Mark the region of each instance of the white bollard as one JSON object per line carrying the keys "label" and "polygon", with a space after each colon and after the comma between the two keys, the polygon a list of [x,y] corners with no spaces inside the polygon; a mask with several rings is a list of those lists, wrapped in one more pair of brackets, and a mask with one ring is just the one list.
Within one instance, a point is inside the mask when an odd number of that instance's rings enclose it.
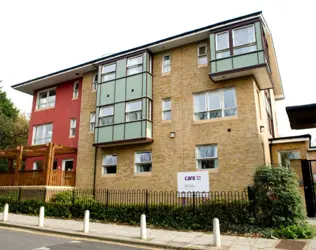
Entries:
{"label": "white bollard", "polygon": [[142,214],[140,220],[140,233],[141,239],[145,239],[143,240],[147,239],[147,235],[146,222],[146,215],[144,214]]}
{"label": "white bollard", "polygon": [[84,233],[89,233],[89,220],[90,214],[89,210],[85,210],[84,217],[84,227],[83,229]]}
{"label": "white bollard", "polygon": [[40,207],[39,216],[39,225],[37,226],[41,227],[44,227],[44,222],[45,210],[44,206],[42,206]]}
{"label": "white bollard", "polygon": [[9,204],[7,202],[4,207],[3,214],[3,220],[4,222],[8,221],[9,208]]}
{"label": "white bollard", "polygon": [[218,218],[214,218],[213,221],[213,231],[214,245],[217,247],[221,247],[220,229],[219,220]]}

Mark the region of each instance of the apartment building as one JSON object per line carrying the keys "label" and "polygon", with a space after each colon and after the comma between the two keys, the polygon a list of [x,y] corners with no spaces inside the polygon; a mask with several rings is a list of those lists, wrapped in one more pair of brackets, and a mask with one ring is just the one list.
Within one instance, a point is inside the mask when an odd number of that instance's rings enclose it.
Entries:
{"label": "apartment building", "polygon": [[[177,190],[177,173],[185,172],[208,171],[211,191],[240,190],[251,184],[255,167],[270,162],[269,139],[276,137],[278,133],[275,110],[275,101],[284,99],[283,91],[271,34],[261,12],[251,14],[211,25],[128,50],[117,53],[13,86],[16,89],[37,96],[38,90],[49,91],[52,86],[56,86],[56,106],[58,102],[58,91],[65,82],[73,83],[79,78],[78,97],[80,111],[78,115],[73,117],[73,108],[69,105],[69,113],[63,115],[62,130],[72,132],[71,118],[76,119],[76,138],[78,145],[76,168],[76,188],[172,190]],[[69,135],[53,126],[51,140],[65,138],[69,139]],[[31,121],[30,137],[34,140],[32,132],[38,123]],[[51,115],[49,120],[43,120],[43,123],[56,123]],[[31,120],[38,112],[35,108],[32,112]],[[56,113],[64,114],[63,110],[54,109]],[[74,99],[68,94],[68,102]]]}

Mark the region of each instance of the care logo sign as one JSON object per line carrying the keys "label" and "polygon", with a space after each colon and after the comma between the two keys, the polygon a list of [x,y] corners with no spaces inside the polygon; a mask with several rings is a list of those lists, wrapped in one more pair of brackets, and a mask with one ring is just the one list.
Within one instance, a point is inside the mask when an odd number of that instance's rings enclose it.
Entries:
{"label": "care logo sign", "polygon": [[209,173],[206,171],[199,171],[197,172],[178,172],[177,175],[178,192],[209,192],[210,188],[209,181]]}

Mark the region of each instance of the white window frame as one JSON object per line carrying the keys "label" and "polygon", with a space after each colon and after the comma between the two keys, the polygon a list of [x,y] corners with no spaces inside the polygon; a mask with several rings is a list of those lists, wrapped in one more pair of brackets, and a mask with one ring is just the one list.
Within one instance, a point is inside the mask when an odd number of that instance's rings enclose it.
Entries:
{"label": "white window frame", "polygon": [[[207,44],[203,43],[204,44],[199,44],[197,47],[197,51],[198,65],[208,65],[208,55]],[[203,55],[198,54],[200,53],[200,49],[201,47],[205,47],[205,54]],[[200,63],[200,58],[204,58],[202,57],[206,57],[206,63]]]}
{"label": "white window frame", "polygon": [[[211,91],[200,93],[194,94],[193,97],[193,105],[194,103],[193,110],[193,114],[194,120],[210,120],[228,117],[234,117],[238,115],[238,108],[237,99],[236,88],[234,87],[230,88],[227,88]],[[234,107],[225,108],[224,91],[226,90],[234,90],[236,106]],[[209,107],[208,103],[209,95],[213,93],[219,93],[220,95],[220,105],[221,105],[220,109],[218,109],[210,110]],[[205,99],[206,111],[203,112],[195,112],[195,96],[199,96],[200,95],[205,95],[206,97]],[[221,117],[210,118],[210,113],[211,111],[215,111],[217,110],[221,110]],[[225,116],[225,110],[228,110],[236,108],[236,114],[231,116]],[[207,118],[205,119],[196,119],[196,114],[200,113],[204,113],[205,112],[207,113]]]}
{"label": "white window frame", "polygon": [[[116,154],[112,154],[114,155],[103,155],[102,160],[102,174],[105,175],[116,175],[117,173],[117,162],[118,158]],[[114,157],[115,155],[116,159],[116,164],[104,164],[104,160],[107,156],[111,156]],[[115,167],[116,169],[116,173],[108,173],[105,171],[107,167]]]}
{"label": "white window frame", "polygon": [[[138,121],[143,119],[143,104],[142,100],[134,100],[136,101],[132,101],[126,102],[125,113],[125,118],[126,122],[131,122]],[[127,111],[128,105],[130,103],[137,103],[135,102],[140,102],[141,106],[140,104],[140,109],[138,109],[131,111]],[[129,120],[129,118],[128,114],[132,113],[136,113],[134,112],[141,112],[141,118],[136,120]]]}
{"label": "white window frame", "polygon": [[[116,76],[116,66],[117,68],[116,61],[115,63],[105,64],[107,65],[102,65],[101,72],[102,72],[101,75],[101,82],[105,82],[115,80]],[[104,70],[107,66],[108,67],[114,65],[115,65],[114,69],[110,71],[106,72],[104,72]],[[113,75],[114,73],[114,78],[106,79],[108,80],[103,80],[104,76],[111,75]]]}
{"label": "white window frame", "polygon": [[[142,72],[143,72],[143,54],[135,56],[134,56],[127,59],[126,74],[127,75],[131,75],[138,74]],[[136,58],[141,58],[141,62],[137,64],[132,64],[131,66],[130,62],[134,59]],[[130,73],[129,72],[130,69],[136,68],[140,67],[141,65],[141,68],[140,72]]]}
{"label": "white window frame", "polygon": [[[278,161],[280,166],[282,165],[281,158],[281,153],[288,152],[294,152],[298,153],[298,158],[294,158],[290,160],[297,160],[301,159],[301,156],[300,149],[292,149],[290,150],[279,150],[278,153]],[[287,166],[283,166],[283,167],[287,167]],[[290,165],[288,166],[289,167],[290,167]]]}
{"label": "white window frame", "polygon": [[[89,130],[92,134],[94,132],[96,121],[96,112],[91,112],[89,118]],[[94,119],[92,119],[92,115],[94,115]]]}
{"label": "white window frame", "polygon": [[[152,152],[150,151],[138,151],[140,152],[135,152],[134,157],[134,172],[137,174],[147,173],[151,173],[152,171]],[[151,161],[149,162],[139,162],[135,161],[137,160],[137,156],[138,154],[142,154],[145,153],[150,153],[151,155]],[[136,171],[139,169],[136,167],[143,165],[148,165],[146,164],[151,164],[151,168],[150,171],[146,171],[144,172]]]}
{"label": "white window frame", "polygon": [[[76,118],[72,118],[71,120],[70,118],[70,126],[69,137],[73,138],[74,137],[76,136],[76,127],[77,123]],[[75,125],[73,126],[72,127],[73,120]]]}
{"label": "white window frame", "polygon": [[[57,93],[56,91],[56,87],[52,88],[51,88],[39,91],[37,94],[36,109],[37,110],[45,109],[54,108],[56,104],[56,97]],[[54,102],[50,102],[50,103],[54,103],[53,106],[49,107],[42,107],[44,108],[39,107],[40,103],[40,94],[46,92],[47,92],[47,95],[49,95],[49,93],[51,90],[55,90],[55,100]],[[46,98],[48,98],[47,96]]]}
{"label": "white window frame", "polygon": [[[170,121],[172,118],[171,110],[172,108],[171,98],[165,98],[167,99],[163,99],[162,102],[162,120],[166,121]],[[164,105],[166,101],[167,102],[168,100],[170,103],[170,109],[164,109]],[[165,114],[166,112],[170,112],[170,119],[165,119]]]}
{"label": "white window frame", "polygon": [[[73,84],[73,99],[77,99],[79,96],[79,89],[80,85],[79,87],[79,81],[75,81]],[[78,89],[76,89],[76,86],[78,86]]]}
{"label": "white window frame", "polygon": [[74,170],[74,159],[63,159],[62,162],[62,171],[66,171],[66,162],[73,162],[73,166],[72,171]]}
{"label": "white window frame", "polygon": [[[39,145],[48,143],[52,141],[53,133],[53,123],[48,123],[44,124],[41,124],[33,126],[32,144],[33,145]],[[35,138],[36,134],[36,129],[41,126],[48,126],[46,125],[51,125],[52,127],[52,135],[50,139],[50,140],[48,140],[43,143],[39,144],[35,144],[35,140],[39,140],[41,139],[37,139]],[[44,139],[48,139],[50,138],[42,138]],[[44,127],[45,129],[47,128],[45,127]]]}
{"label": "white window frame", "polygon": [[[222,51],[226,50],[230,48],[229,42],[229,31],[225,31],[217,33],[215,35],[216,53],[218,51]],[[217,36],[221,35],[222,34],[223,34],[226,33],[228,34],[227,37],[227,47],[222,49],[218,49]]]}
{"label": "white window frame", "polygon": [[[256,31],[254,25],[255,24],[250,24],[252,25],[241,26],[243,27],[238,27],[232,30],[233,46],[233,48],[236,48],[243,47],[250,44],[256,43]],[[245,28],[249,28],[247,27],[252,27],[254,35],[253,39],[254,40],[247,43],[238,45],[235,46],[235,36],[234,32],[237,30],[243,29]]]}
{"label": "white window frame", "polygon": [[[199,170],[214,170],[219,168],[218,161],[218,145],[216,144],[206,144],[204,145],[196,145],[195,147],[196,163],[196,168]],[[216,156],[213,157],[199,158],[199,147],[204,147],[206,146],[210,146],[214,147],[215,145],[216,151]],[[215,163],[216,167],[214,168],[209,168],[203,169],[199,167],[199,160],[215,160]]]}
{"label": "white window frame", "polygon": [[[114,124],[114,106],[112,105],[108,105],[110,106],[104,106],[100,107],[99,111],[98,122],[98,126],[108,126]],[[112,121],[113,122],[108,124],[102,125],[101,124],[101,119],[105,117],[113,117]],[[110,115],[101,115],[101,110],[104,108],[111,108],[112,111]]]}
{"label": "white window frame", "polygon": [[[165,54],[164,56],[163,54],[162,61],[162,73],[165,74],[170,73],[171,71],[171,55],[169,54]],[[169,57],[169,64],[167,65],[164,64],[165,60],[164,60],[168,55]],[[169,66],[169,71],[165,71],[165,66]]]}
{"label": "white window frame", "polygon": [[[97,90],[98,78],[99,77],[98,73],[97,73],[93,75],[92,82],[92,91],[95,92]],[[96,77],[97,79],[95,79]]]}

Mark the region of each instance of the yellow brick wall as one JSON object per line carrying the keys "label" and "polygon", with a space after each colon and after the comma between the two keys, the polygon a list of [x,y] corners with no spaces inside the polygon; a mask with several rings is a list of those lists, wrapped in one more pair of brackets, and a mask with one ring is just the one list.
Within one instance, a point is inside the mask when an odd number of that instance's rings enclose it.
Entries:
{"label": "yellow brick wall", "polygon": [[[256,106],[256,84],[252,76],[215,83],[209,78],[209,65],[205,67],[197,67],[197,44],[194,43],[168,51],[153,55],[153,136],[154,142],[150,144],[144,144],[120,146],[98,149],[97,161],[96,188],[125,189],[173,190],[177,190],[177,172],[188,171],[196,171],[195,146],[203,144],[218,144],[218,169],[209,171],[211,191],[240,190],[251,184],[255,167],[264,163],[264,154],[268,155],[266,161],[269,157],[269,147],[263,148],[261,143],[267,144],[267,137],[260,134],[257,118],[258,113]],[[193,93],[235,86],[238,109],[238,116],[202,121],[193,121]],[[88,133],[88,117],[96,98],[87,90],[83,96],[82,111],[81,115],[87,118],[81,118],[79,143],[77,183],[78,187],[92,188],[94,150],[91,146],[93,137]],[[134,174],[134,153],[142,150],[152,150],[152,173]],[[102,175],[102,155],[117,154],[118,158],[117,175]],[[162,121],[162,99],[171,97],[172,121]],[[171,73],[166,75],[161,74],[161,62],[164,54],[171,54]],[[87,74],[84,78],[83,88],[86,89],[85,84],[92,80]],[[170,138],[169,132],[176,132],[176,138]],[[264,108],[264,101],[260,107]],[[81,144],[85,147],[80,149]]]}
{"label": "yellow brick wall", "polygon": [[92,90],[92,79],[95,72],[91,72],[84,75],[82,85],[82,92],[80,118],[79,130],[78,149],[77,157],[76,180],[76,187],[81,188],[93,188],[94,161],[94,153],[95,149],[92,145],[94,141],[94,134],[90,132],[90,113],[95,112],[96,102],[96,92]]}

